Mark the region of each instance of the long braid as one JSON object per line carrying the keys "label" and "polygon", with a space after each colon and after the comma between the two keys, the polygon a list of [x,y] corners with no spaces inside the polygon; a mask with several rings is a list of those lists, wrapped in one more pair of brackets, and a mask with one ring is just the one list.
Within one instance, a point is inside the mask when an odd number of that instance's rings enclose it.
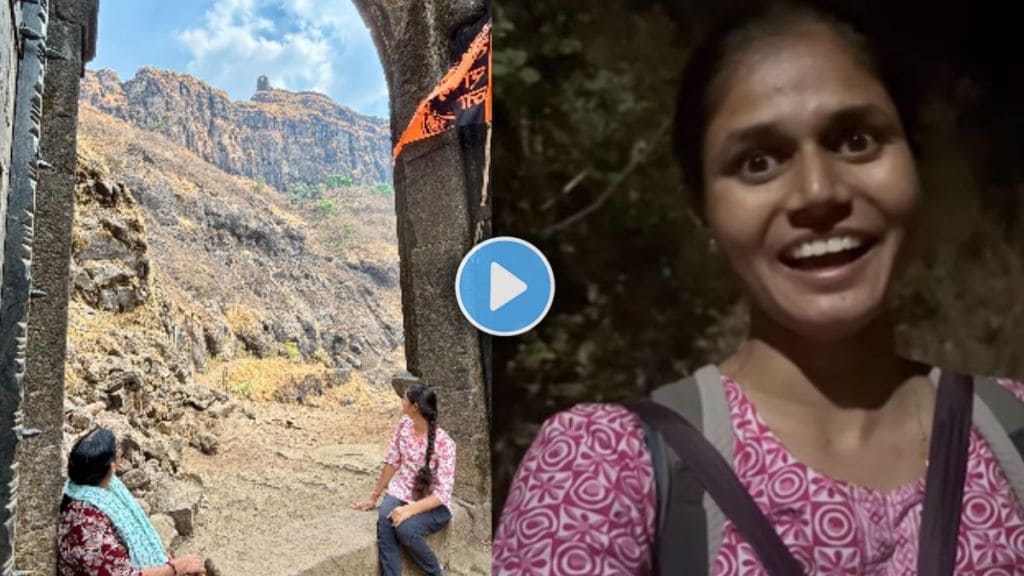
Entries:
{"label": "long braid", "polygon": [[420,499],[430,491],[433,481],[433,475],[430,465],[434,450],[437,425],[435,413],[428,417],[428,440],[426,449],[424,466],[420,469],[417,475],[414,490],[414,495],[416,499]]}
{"label": "long braid", "polygon": [[431,462],[435,449],[435,443],[437,427],[437,405],[435,393],[422,385],[416,385],[408,393],[409,400],[417,406],[422,416],[428,421],[428,438],[423,467],[418,471],[413,488],[413,497],[418,500],[429,494],[433,483],[433,476],[431,468]]}

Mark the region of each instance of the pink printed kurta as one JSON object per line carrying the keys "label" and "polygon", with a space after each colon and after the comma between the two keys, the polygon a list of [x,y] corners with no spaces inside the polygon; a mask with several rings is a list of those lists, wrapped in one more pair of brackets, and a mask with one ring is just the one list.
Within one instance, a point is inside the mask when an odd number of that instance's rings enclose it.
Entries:
{"label": "pink printed kurta", "polygon": [[[398,469],[387,486],[387,493],[403,501],[412,502],[416,476],[424,464],[428,439],[424,436],[418,436],[415,431],[415,424],[409,416],[403,416],[388,447],[384,463]],[[451,495],[454,483],[456,456],[456,444],[445,431],[438,426],[435,435],[434,451],[431,461],[431,469],[433,477],[431,493],[437,497],[443,505],[451,509]]]}
{"label": "pink printed kurta", "polygon": [[[650,460],[639,419],[618,405],[579,405],[547,420],[516,473],[495,538],[493,570],[494,575],[646,575],[650,569],[650,546],[655,533],[656,495]],[[734,466],[740,479],[809,575],[903,576],[916,574],[917,543],[924,492],[924,479],[885,493],[833,479],[798,462],[772,433],[735,381],[722,377],[735,433]],[[986,442],[972,429],[957,556],[956,575],[999,576],[1024,575],[1024,511]],[[753,550],[726,520],[723,541],[711,572],[716,576],[766,575]],[[1008,380],[999,381],[1024,402],[1024,385]]]}

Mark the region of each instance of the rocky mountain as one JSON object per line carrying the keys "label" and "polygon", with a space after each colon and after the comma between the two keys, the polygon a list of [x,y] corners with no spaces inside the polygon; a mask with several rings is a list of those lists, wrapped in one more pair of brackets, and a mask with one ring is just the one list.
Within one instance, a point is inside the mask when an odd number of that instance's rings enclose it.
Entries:
{"label": "rocky mountain", "polygon": [[[156,287],[191,316],[189,323],[176,328],[175,341],[192,343],[190,369],[203,372],[208,359],[231,360],[240,353],[263,359],[284,356],[318,362],[340,370],[370,370],[391,358],[402,342],[393,200],[386,190],[353,184],[321,191],[318,199],[292,199],[265,184],[224,173],[166,138],[111,117],[87,105],[80,106],[80,161],[90,172],[97,206],[114,203],[99,215],[83,205],[76,217],[73,281],[76,299],[107,313],[127,313],[147,302]],[[124,204],[133,208],[127,215],[109,211]]]}
{"label": "rocky mountain", "polygon": [[157,132],[227,173],[262,180],[282,191],[295,184],[317,185],[336,173],[359,183],[370,184],[391,181],[391,145],[388,122],[384,119],[361,115],[319,93],[307,92],[294,93],[269,87],[262,82],[250,101],[231,101],[226,93],[189,75],[143,66],[133,78],[123,82],[111,70],[87,71],[82,81],[80,101],[142,129]]}
{"label": "rocky mountain", "polygon": [[359,403],[387,388],[388,377],[404,365],[393,200],[379,189],[358,185],[323,190],[319,200],[293,200],[267,185],[224,173],[166,138],[111,117],[85,104],[79,114],[79,161],[74,232],[67,374],[69,438],[98,419],[132,437],[139,448],[132,484],[142,487],[159,471],[174,472],[183,442],[208,452],[217,448],[209,422],[232,412],[236,401],[259,400]]}
{"label": "rocky mountain", "polygon": [[[389,377],[404,366],[401,303],[393,192],[388,184],[386,128],[381,121],[356,115],[318,95],[264,90],[256,103],[230,103],[224,94],[189,77],[149,69],[122,86],[107,73],[89,74],[87,99],[99,99],[105,110],[80,102],[66,374],[66,437],[69,443],[96,424],[116,430],[126,452],[120,477],[142,500],[166,542],[190,535],[205,492],[203,480],[187,469],[189,451],[212,456],[223,451],[223,431],[237,429],[240,421],[255,423],[269,401],[327,406],[378,407],[394,399]],[[264,170],[272,164],[285,183],[291,174],[307,173],[317,185],[302,185],[303,195],[285,193],[263,179],[244,178],[247,161]],[[161,116],[175,119],[158,128],[146,123]],[[331,164],[341,154],[350,169]]]}

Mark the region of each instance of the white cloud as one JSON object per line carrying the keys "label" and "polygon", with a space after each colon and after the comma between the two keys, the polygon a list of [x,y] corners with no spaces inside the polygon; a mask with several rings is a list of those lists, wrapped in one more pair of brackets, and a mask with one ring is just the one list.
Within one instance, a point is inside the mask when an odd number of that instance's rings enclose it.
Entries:
{"label": "white cloud", "polygon": [[293,90],[314,90],[326,93],[335,100],[365,113],[387,115],[387,89],[377,55],[369,33],[350,0],[218,0],[205,14],[201,25],[177,32],[176,37],[189,55],[188,71],[213,85],[226,90],[235,99],[248,99],[255,90],[256,78],[265,73],[273,86]]}

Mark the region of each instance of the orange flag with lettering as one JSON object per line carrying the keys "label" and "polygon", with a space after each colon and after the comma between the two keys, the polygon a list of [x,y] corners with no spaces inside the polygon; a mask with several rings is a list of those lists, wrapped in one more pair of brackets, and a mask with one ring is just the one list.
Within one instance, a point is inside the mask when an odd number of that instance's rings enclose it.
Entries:
{"label": "orange flag with lettering", "polygon": [[491,122],[491,27],[489,23],[484,25],[458,63],[449,69],[435,89],[419,105],[393,151],[393,158],[396,162],[404,146],[412,142],[428,138],[456,126]]}

